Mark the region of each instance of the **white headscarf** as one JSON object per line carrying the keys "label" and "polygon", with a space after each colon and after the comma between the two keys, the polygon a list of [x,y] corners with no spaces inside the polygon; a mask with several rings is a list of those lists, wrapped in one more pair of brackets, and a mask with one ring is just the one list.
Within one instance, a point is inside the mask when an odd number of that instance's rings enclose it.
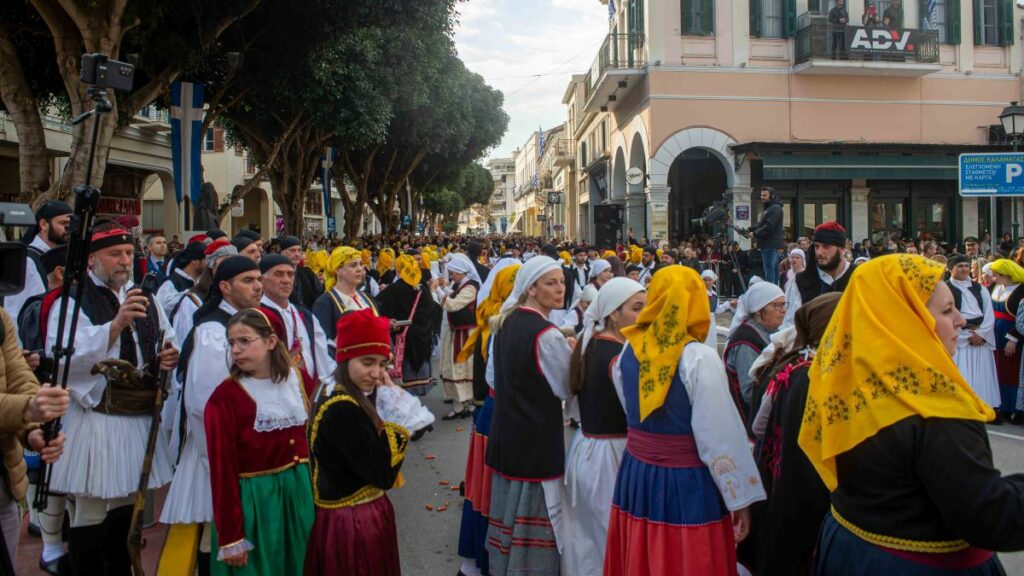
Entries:
{"label": "white headscarf", "polygon": [[554,270],[561,270],[561,265],[557,262],[549,257],[545,256],[535,256],[523,264],[516,277],[512,292],[502,305],[501,313],[505,313],[515,307],[520,297],[544,275]]}
{"label": "white headscarf", "polygon": [[599,293],[598,289],[592,284],[588,284],[581,294],[579,301],[582,302],[593,302],[597,297]]}
{"label": "white headscarf", "polygon": [[588,279],[594,279],[602,272],[606,270],[612,268],[610,264],[607,260],[603,259],[598,259],[591,263],[591,269],[589,274]]}
{"label": "white headscarf", "polygon": [[610,280],[602,286],[601,290],[597,292],[597,297],[586,310],[583,320],[584,325],[581,342],[581,350],[584,355],[593,335],[605,329],[607,317],[620,307],[636,293],[646,290],[640,283],[625,277],[618,277]]}
{"label": "white headscarf", "polygon": [[789,256],[798,255],[806,264],[806,255],[803,249],[797,247],[789,252]]}
{"label": "white headscarf", "polygon": [[512,265],[521,264],[521,262],[514,258],[508,257],[499,259],[489,271],[487,280],[483,284],[477,295],[477,305],[480,305],[488,296],[493,286],[497,274],[503,269]]}
{"label": "white headscarf", "polygon": [[717,281],[718,277],[715,272],[709,269],[705,269],[701,274],[702,279],[705,278],[710,278],[713,282]]}
{"label": "white headscarf", "polygon": [[[737,302],[730,325],[728,332],[729,337],[738,328],[745,318],[750,317],[746,310],[746,309],[742,295],[737,300]],[[758,276],[753,275],[747,284],[748,290],[758,283],[763,282],[763,279]]]}
{"label": "white headscarf", "polygon": [[734,322],[738,319],[740,323],[759,311],[772,302],[780,298],[784,298],[784,293],[780,287],[773,283],[762,281],[756,284],[752,284],[744,295],[739,299],[743,306],[743,313],[737,312]]}
{"label": "white headscarf", "polygon": [[446,266],[451,271],[461,273],[466,275],[466,279],[476,281],[479,286],[482,281],[472,261],[464,254],[459,253],[449,254],[450,259]]}

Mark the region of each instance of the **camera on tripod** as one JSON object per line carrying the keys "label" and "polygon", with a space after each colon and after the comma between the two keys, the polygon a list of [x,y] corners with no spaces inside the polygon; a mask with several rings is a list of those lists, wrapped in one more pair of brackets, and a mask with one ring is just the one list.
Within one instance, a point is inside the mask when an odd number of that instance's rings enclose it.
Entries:
{"label": "camera on tripod", "polygon": [[80,79],[83,83],[93,85],[96,89],[103,90],[109,88],[120,91],[131,91],[133,82],[134,65],[112,59],[103,54],[94,53],[92,54],[83,54],[81,64]]}
{"label": "camera on tripod", "polygon": [[[27,246],[21,242],[6,242],[0,242],[0,293],[0,297],[19,293],[23,289],[25,280],[25,264],[27,257]],[[7,226],[27,227],[35,225],[34,215],[30,208],[27,204],[8,203],[0,203],[0,227]]]}
{"label": "camera on tripod", "polygon": [[713,202],[714,203],[703,211],[700,217],[691,220],[691,226],[698,226],[710,229],[729,222],[729,205],[732,201],[732,192],[727,191],[722,194],[721,199]]}

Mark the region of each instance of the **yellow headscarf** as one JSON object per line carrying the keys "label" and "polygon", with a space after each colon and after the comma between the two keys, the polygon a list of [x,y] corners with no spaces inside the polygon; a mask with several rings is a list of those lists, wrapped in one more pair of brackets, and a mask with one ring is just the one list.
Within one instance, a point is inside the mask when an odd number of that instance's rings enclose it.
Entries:
{"label": "yellow headscarf", "polygon": [[629,259],[630,263],[635,264],[640,264],[642,261],[643,249],[639,246],[633,244],[630,248],[630,255]]}
{"label": "yellow headscarf", "polygon": [[421,268],[426,270],[430,270],[430,256],[428,251],[425,249],[420,252],[420,259],[419,263]]}
{"label": "yellow headscarf", "polygon": [[393,249],[389,248],[384,248],[378,253],[377,271],[382,276],[393,268],[395,263],[395,253]]}
{"label": "yellow headscarf", "polygon": [[366,249],[361,249],[361,258],[364,266],[369,267],[372,262],[372,254],[370,250]]}
{"label": "yellow headscarf", "polygon": [[401,254],[395,262],[395,268],[398,275],[402,280],[414,288],[419,288],[422,278],[422,271],[420,266],[414,258],[407,254]]}
{"label": "yellow headscarf", "polygon": [[564,251],[559,252],[559,256],[562,260],[565,266],[570,266],[572,261],[572,257],[568,251],[562,250]]}
{"label": "yellow headscarf", "polygon": [[664,404],[685,345],[692,341],[704,342],[710,326],[710,309],[706,290],[700,276],[691,268],[680,266],[669,266],[654,275],[648,289],[648,299],[635,324],[622,330],[640,364],[639,385],[639,404],[641,421]]}
{"label": "yellow headscarf", "polygon": [[601,257],[606,259],[607,258],[616,256],[616,253],[612,250],[606,250],[602,253]]}
{"label": "yellow headscarf", "polygon": [[926,305],[946,269],[939,264],[916,254],[885,255],[861,264],[852,276],[824,334],[809,372],[810,386],[798,442],[830,491],[838,486],[835,459],[888,426],[914,415],[987,421],[994,418],[994,412],[978,398],[966,382],[935,332],[935,320]]}
{"label": "yellow headscarf", "polygon": [[[491,331],[489,320],[500,312],[502,305],[511,293],[513,289],[517,273],[521,267],[519,263],[501,269],[497,274],[487,298],[477,307],[476,314],[477,325],[470,334],[465,344],[457,357],[457,362],[464,362],[470,358],[477,345],[487,341]],[[487,350],[483,349],[482,354],[486,361],[487,355]]]}
{"label": "yellow headscarf", "polygon": [[1019,284],[1024,283],[1024,269],[1014,261],[1005,258],[997,260],[991,264],[990,268],[992,271],[1009,277],[1013,283]]}
{"label": "yellow headscarf", "polygon": [[336,272],[338,269],[354,260],[361,260],[361,252],[349,246],[338,246],[330,255],[325,271],[325,290],[331,290],[336,283]]}

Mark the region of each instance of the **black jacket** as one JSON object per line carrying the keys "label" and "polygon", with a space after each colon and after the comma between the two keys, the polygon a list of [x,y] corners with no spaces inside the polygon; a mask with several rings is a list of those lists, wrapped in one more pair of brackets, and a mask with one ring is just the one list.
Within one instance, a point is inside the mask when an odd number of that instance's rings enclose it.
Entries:
{"label": "black jacket", "polygon": [[783,213],[781,203],[776,199],[770,199],[765,205],[765,209],[758,222],[753,229],[752,232],[758,243],[758,247],[762,249],[780,249],[784,248],[783,234]]}

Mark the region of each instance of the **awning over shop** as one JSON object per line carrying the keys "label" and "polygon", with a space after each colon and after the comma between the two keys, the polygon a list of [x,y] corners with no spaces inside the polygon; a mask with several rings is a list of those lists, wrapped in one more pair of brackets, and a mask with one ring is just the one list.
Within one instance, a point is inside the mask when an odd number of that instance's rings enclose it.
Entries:
{"label": "awning over shop", "polygon": [[522,218],[523,212],[517,212],[513,217],[507,228],[506,232],[512,232],[516,230],[518,224]]}
{"label": "awning over shop", "polygon": [[825,180],[848,179],[905,180],[958,180],[958,157],[954,155],[870,155],[848,154],[841,155],[823,154],[766,154],[762,156],[763,166],[763,179],[768,180]]}

